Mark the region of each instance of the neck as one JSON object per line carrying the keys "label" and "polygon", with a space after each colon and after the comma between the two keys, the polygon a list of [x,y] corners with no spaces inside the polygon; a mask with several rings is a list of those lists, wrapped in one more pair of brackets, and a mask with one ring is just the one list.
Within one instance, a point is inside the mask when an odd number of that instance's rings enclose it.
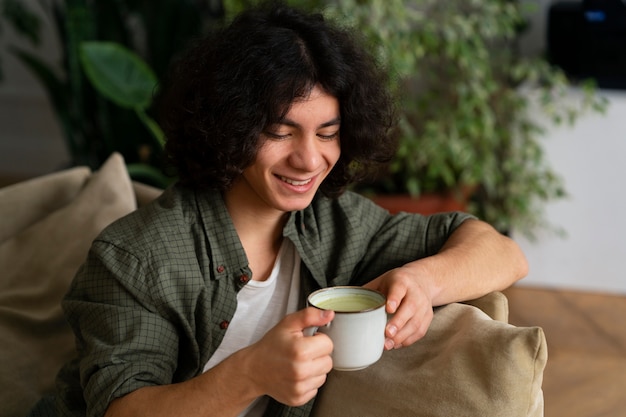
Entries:
{"label": "neck", "polygon": [[236,214],[231,216],[236,230],[240,238],[244,242],[255,242],[259,245],[264,245],[268,247],[280,247],[284,225],[287,218],[288,214],[285,214],[279,218],[262,216],[257,213],[246,213],[236,212]]}
{"label": "neck", "polygon": [[265,207],[259,204],[249,192],[239,192],[236,190],[231,190],[225,194],[225,201],[227,209],[232,219],[236,230],[241,238],[252,236],[256,237],[256,240],[264,240],[266,244],[272,242],[280,241],[282,237],[282,230],[287,220],[289,213],[288,213]]}
{"label": "neck", "polygon": [[284,226],[290,214],[274,210],[261,210],[257,204],[253,204],[247,196],[238,196],[237,193],[230,192],[225,195],[226,205],[249,262],[252,271],[254,280],[264,280],[268,278],[282,243]]}

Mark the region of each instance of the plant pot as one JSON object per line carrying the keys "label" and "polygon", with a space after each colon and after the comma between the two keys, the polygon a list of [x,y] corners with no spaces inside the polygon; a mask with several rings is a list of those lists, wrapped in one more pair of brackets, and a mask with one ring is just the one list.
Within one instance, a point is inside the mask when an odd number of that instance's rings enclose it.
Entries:
{"label": "plant pot", "polygon": [[370,197],[375,203],[388,210],[392,215],[402,211],[427,215],[443,212],[458,211],[467,211],[467,195],[451,192],[433,193],[427,193],[423,194],[418,197],[413,197],[407,194],[389,195],[375,195]]}

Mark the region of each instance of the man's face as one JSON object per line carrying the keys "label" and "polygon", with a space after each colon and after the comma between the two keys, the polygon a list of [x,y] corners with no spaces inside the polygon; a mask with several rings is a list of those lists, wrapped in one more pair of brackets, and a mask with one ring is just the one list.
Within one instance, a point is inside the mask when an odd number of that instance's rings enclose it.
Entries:
{"label": "man's face", "polygon": [[248,195],[246,201],[258,205],[259,209],[267,208],[285,212],[303,209],[309,205],[322,182],[328,175],[340,157],[340,112],[338,100],[315,86],[307,97],[293,103],[285,117],[279,122],[268,127],[262,134],[262,145],[253,164],[244,170],[243,174],[230,192],[239,195]]}

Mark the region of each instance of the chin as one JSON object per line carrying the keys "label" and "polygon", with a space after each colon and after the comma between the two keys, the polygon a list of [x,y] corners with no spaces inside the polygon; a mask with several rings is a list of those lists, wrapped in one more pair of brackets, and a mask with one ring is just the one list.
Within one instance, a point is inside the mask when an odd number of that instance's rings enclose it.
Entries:
{"label": "chin", "polygon": [[288,201],[279,202],[276,207],[280,208],[282,211],[289,212],[303,210],[311,204],[313,197],[309,197],[305,198],[297,199],[292,199]]}

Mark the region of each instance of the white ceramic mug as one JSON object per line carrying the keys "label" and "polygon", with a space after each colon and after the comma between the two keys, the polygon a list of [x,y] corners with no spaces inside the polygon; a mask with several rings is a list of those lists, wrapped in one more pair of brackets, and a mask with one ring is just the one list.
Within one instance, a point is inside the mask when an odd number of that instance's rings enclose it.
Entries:
{"label": "white ceramic mug", "polygon": [[328,335],[333,342],[334,347],[332,352],[333,366],[334,370],[349,371],[362,369],[378,361],[384,350],[385,335],[384,335],[387,318],[385,307],[386,299],[384,295],[377,291],[357,286],[338,286],[320,289],[314,292],[307,298],[308,305],[317,308],[327,310],[333,310],[335,314],[334,318],[328,325],[310,330],[310,335],[317,331]]}

